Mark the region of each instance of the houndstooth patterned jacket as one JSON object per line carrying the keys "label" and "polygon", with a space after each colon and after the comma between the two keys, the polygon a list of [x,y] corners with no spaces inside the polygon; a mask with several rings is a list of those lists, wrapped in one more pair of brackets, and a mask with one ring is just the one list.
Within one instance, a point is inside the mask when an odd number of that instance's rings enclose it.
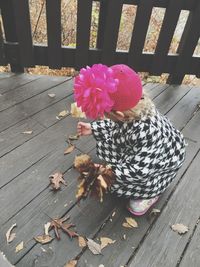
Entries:
{"label": "houndstooth patterned jacket", "polygon": [[91,125],[93,134],[97,142],[97,156],[102,160],[111,165],[112,169],[116,176],[116,181],[111,188],[111,192],[115,192],[119,196],[136,199],[138,198],[145,199],[152,198],[162,193],[168,187],[175,177],[185,158],[185,142],[181,133],[173,127],[170,121],[156,110],[155,115],[131,122],[114,122],[108,119],[94,122]]}

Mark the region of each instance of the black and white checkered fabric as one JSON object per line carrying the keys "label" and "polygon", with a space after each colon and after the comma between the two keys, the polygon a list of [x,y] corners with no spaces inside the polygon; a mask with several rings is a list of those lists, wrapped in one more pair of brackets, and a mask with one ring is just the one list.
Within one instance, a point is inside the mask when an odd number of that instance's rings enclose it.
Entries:
{"label": "black and white checkered fabric", "polygon": [[97,156],[102,160],[111,165],[116,177],[116,181],[110,191],[115,193],[119,196],[136,199],[138,198],[145,199],[152,198],[162,193],[168,187],[175,177],[185,158],[185,142],[181,133],[173,127],[170,121],[156,110],[155,114],[151,117],[145,117],[137,121],[129,122],[114,122],[108,119],[91,123],[93,134],[97,142]]}

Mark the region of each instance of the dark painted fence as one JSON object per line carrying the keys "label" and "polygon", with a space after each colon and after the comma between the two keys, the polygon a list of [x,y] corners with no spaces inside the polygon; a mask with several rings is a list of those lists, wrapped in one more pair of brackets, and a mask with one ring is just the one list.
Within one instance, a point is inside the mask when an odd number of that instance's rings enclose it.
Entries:
{"label": "dark painted fence", "polygon": [[[77,25],[76,48],[62,47],[61,42],[61,0],[46,0],[48,46],[37,45],[33,45],[32,38],[28,0],[0,0],[1,13],[3,22],[1,26],[4,30],[5,38],[2,38],[2,29],[0,29],[0,64],[5,65],[10,64],[13,72],[22,72],[25,67],[33,67],[36,65],[44,65],[52,68],[73,67],[77,70],[86,65],[90,65],[100,62],[109,65],[120,63],[127,64],[132,67],[137,71],[149,72],[153,75],[160,75],[163,73],[170,73],[168,83],[181,83],[185,74],[193,74],[200,78],[200,58],[193,55],[193,53],[200,37],[200,0],[100,0],[99,22],[98,27],[97,44],[95,49],[89,48],[92,6],[93,0],[78,0],[77,11]],[[116,51],[117,42],[119,31],[120,20],[122,13],[123,4],[137,5],[137,10],[129,51]],[[154,53],[143,52],[143,49],[153,7],[160,7],[165,8],[165,13],[156,48]],[[169,49],[181,10],[189,10],[190,13],[181,38],[177,54],[168,54]]]}

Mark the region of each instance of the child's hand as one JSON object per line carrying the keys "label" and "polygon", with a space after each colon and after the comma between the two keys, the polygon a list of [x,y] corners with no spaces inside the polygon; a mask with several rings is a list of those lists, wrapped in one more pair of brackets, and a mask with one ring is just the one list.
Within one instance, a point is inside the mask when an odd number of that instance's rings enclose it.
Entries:
{"label": "child's hand", "polygon": [[80,136],[84,136],[91,135],[92,133],[91,127],[90,123],[78,122],[77,127],[77,131]]}

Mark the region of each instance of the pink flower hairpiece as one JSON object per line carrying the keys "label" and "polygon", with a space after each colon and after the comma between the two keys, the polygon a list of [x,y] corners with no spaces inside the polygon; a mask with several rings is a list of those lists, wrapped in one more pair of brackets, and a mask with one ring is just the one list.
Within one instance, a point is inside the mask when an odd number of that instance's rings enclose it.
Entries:
{"label": "pink flower hairpiece", "polygon": [[79,75],[75,78],[74,91],[74,97],[78,107],[81,107],[82,111],[85,112],[86,116],[92,119],[96,119],[104,116],[104,112],[110,112],[114,104],[113,100],[111,99],[110,94],[111,94],[117,91],[117,86],[119,82],[118,79],[113,78],[113,70],[105,65],[100,64],[96,64],[91,67],[87,66],[86,68],[81,68]]}

